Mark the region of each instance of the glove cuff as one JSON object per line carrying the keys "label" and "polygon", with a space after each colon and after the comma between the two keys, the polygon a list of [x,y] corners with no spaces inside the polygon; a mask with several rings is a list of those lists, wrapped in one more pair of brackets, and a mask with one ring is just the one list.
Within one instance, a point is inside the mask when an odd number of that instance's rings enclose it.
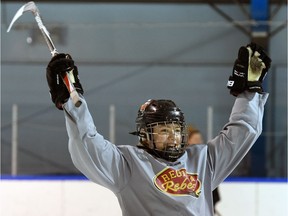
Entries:
{"label": "glove cuff", "polygon": [[261,81],[248,81],[247,84],[247,90],[251,92],[256,92],[261,93],[263,92],[262,83]]}

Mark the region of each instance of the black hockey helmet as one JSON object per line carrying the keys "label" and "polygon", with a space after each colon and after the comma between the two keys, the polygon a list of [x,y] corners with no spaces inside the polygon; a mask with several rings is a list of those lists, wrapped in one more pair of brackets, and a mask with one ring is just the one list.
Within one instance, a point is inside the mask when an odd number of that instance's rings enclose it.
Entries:
{"label": "black hockey helmet", "polygon": [[[158,100],[150,99],[142,105],[138,111],[138,114],[136,120],[136,132],[131,133],[138,136],[139,140],[143,147],[147,149],[149,153],[169,161],[174,161],[183,155],[185,151],[187,134],[185,129],[185,125],[184,114],[176,104],[171,100],[166,100],[162,99]],[[181,142],[179,147],[174,149],[169,149],[161,150],[157,149],[153,140],[153,126],[159,124],[176,124],[181,127]]]}

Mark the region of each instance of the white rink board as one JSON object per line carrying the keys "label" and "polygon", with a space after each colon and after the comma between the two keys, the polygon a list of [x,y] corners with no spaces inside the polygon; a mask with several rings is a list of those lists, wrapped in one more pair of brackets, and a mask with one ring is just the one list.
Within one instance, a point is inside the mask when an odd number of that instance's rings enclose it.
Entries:
{"label": "white rink board", "polygon": [[[90,216],[102,215],[115,216],[122,216],[121,211],[117,199],[113,193],[104,188],[86,180],[2,180],[0,185],[1,207],[1,216],[23,216],[27,215],[32,216],[77,216],[81,215]],[[225,182],[220,185],[219,189],[221,200],[216,207],[222,216],[272,216],[281,216],[288,215],[288,187],[287,182]]]}
{"label": "white rink board", "polygon": [[271,182],[262,182],[258,183],[252,182],[223,182],[219,187],[219,192],[222,199],[216,204],[216,208],[221,214],[221,216],[283,216],[288,216],[288,184],[284,182],[273,183]]}
{"label": "white rink board", "polygon": [[102,215],[117,216],[121,215],[121,211],[116,197],[112,192],[100,186],[84,180],[74,181],[50,181],[42,180],[38,181],[30,180],[9,180],[11,181],[2,180],[0,185],[1,207],[1,216],[61,216],[77,216],[81,215],[90,216]]}

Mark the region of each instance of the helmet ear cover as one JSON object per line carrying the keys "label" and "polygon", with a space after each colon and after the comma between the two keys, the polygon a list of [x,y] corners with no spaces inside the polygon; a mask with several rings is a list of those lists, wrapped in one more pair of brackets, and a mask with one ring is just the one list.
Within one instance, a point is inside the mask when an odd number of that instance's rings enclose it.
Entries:
{"label": "helmet ear cover", "polygon": [[141,128],[139,131],[139,140],[141,144],[149,148],[151,143],[152,138],[151,133],[148,133],[150,132],[146,129],[148,128]]}

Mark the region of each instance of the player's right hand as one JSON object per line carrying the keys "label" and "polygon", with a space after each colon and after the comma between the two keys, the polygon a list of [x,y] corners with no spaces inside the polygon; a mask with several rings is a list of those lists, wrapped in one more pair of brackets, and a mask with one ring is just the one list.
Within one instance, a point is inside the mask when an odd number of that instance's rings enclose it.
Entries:
{"label": "player's right hand", "polygon": [[246,90],[252,92],[263,93],[262,82],[266,75],[271,64],[271,60],[262,47],[252,42],[245,47],[241,46],[238,52],[238,57],[235,61],[232,74],[229,78],[227,85],[228,89],[230,89],[230,93],[235,96],[236,96]]}
{"label": "player's right hand", "polygon": [[60,53],[53,57],[52,58],[48,64],[47,68],[46,69],[46,77],[47,81],[50,91],[51,99],[52,101],[58,109],[62,110],[63,108],[62,109],[63,104],[67,101],[70,96],[70,95],[61,77],[62,76],[64,76],[66,72],[72,72],[74,77],[74,81],[73,83],[75,88],[78,93],[83,94],[84,92],[78,76],[78,70],[76,66],[75,67],[74,62],[72,58],[69,54]]}

